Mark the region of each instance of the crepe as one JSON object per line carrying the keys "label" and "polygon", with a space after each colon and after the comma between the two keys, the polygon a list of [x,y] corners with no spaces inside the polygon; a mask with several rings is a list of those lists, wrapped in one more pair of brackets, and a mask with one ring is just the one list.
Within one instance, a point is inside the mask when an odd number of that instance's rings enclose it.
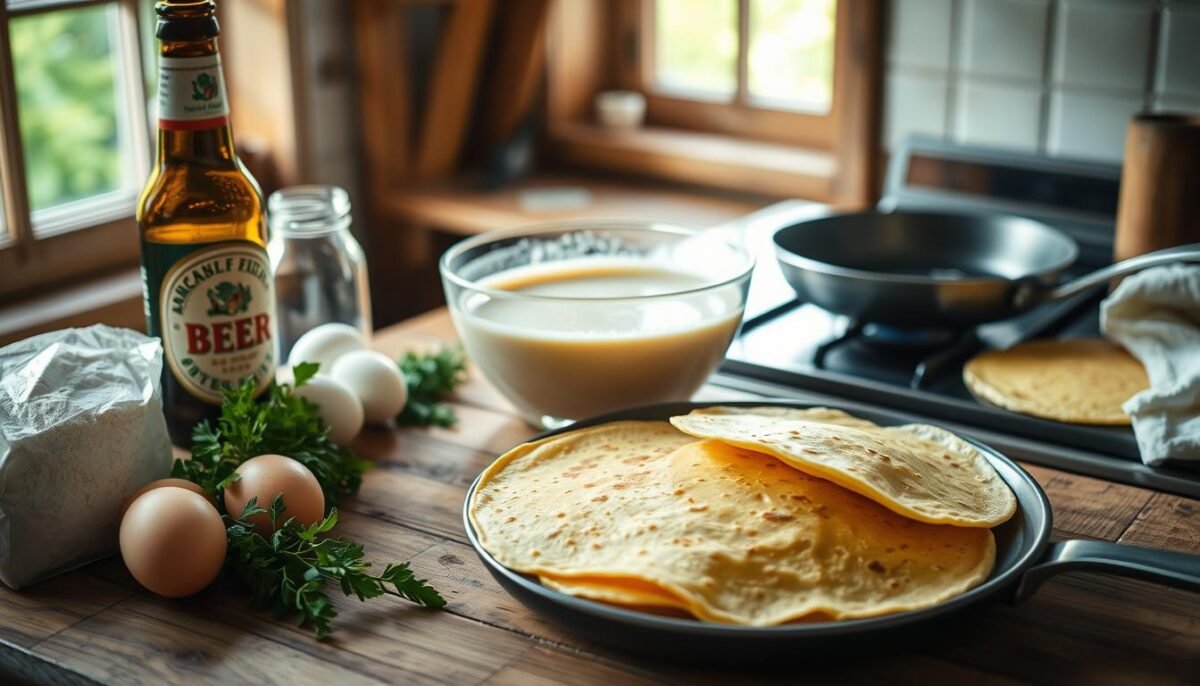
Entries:
{"label": "crepe", "polygon": [[1040,340],[1028,342],[1003,351],[988,351],[977,356],[964,365],[963,380],[972,393],[985,401],[1016,412],[1063,422],[1105,425],[1130,425],[1130,419],[1121,408],[1124,402],[1137,393],[1150,387],[1143,365],[1120,347],[1100,339],[1074,339],[1070,340]]}
{"label": "crepe", "polygon": [[993,527],[1009,519],[1017,508],[1014,494],[977,449],[950,433],[932,426],[914,424],[895,427],[880,427],[860,419],[865,425],[833,425],[787,415],[749,414],[741,408],[712,407],[696,410],[685,416],[671,418],[671,423],[682,431],[700,438],[708,438],[773,455],[797,470],[829,480],[866,497],[899,514],[926,523],[973,527]]}
{"label": "crepe", "polygon": [[863,428],[878,428],[878,425],[868,420],[857,417],[838,409],[822,407],[799,408],[783,406],[719,406],[706,408],[696,412],[717,413],[727,416],[732,415],[742,415],[779,418]]}
{"label": "crepe", "polygon": [[995,541],[987,529],[928,525],[894,513],[831,482],[802,473],[769,456],[716,441],[696,441],[661,422],[622,422],[569,434],[506,454],[484,472],[468,510],[481,544],[505,567],[543,577],[548,585],[570,593],[623,604],[672,607],[676,601],[697,618],[717,622],[764,626],[810,618],[839,619],[874,616],[935,605],[986,580],[994,563]]}
{"label": "crepe", "polygon": [[669,608],[687,611],[689,604],[678,596],[651,582],[631,577],[560,577],[548,574],[541,574],[538,578],[543,585],[568,594],[614,604],[638,608]]}

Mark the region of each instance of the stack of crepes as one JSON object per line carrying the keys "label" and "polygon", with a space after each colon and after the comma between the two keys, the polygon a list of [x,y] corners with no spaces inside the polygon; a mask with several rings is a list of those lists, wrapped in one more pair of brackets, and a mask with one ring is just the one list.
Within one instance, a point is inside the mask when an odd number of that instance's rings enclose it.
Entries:
{"label": "stack of crepes", "polygon": [[468,510],[480,542],[503,566],[537,576],[544,585],[573,595],[652,612],[683,613],[704,621],[759,626],[868,617],[934,606],[986,580],[996,560],[992,528],[1011,518],[1017,505],[1013,493],[978,450],[952,434],[925,424],[885,427],[830,409],[711,407],[663,422],[621,421],[573,431],[523,445],[500,457],[483,475]]}

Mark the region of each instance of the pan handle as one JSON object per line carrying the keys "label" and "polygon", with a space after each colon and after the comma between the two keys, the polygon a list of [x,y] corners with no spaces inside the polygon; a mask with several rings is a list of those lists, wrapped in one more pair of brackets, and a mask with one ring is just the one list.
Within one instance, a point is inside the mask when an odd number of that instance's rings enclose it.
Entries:
{"label": "pan handle", "polygon": [[1133,257],[1084,275],[1076,279],[1055,287],[1046,294],[1046,299],[1055,300],[1069,297],[1105,283],[1114,278],[1153,267],[1178,262],[1200,262],[1200,242],[1156,251]]}
{"label": "pan handle", "polygon": [[1200,593],[1200,556],[1101,541],[1081,540],[1069,540],[1052,543],[1043,561],[1029,568],[1019,582],[1013,599],[1016,604],[1028,599],[1047,579],[1062,572],[1077,571],[1097,572],[1142,579]]}

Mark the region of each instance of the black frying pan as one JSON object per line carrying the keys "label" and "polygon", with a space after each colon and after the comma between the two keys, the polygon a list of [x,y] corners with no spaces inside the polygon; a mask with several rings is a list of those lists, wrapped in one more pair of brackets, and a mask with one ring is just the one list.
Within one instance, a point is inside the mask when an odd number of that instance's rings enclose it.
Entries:
{"label": "black frying pan", "polygon": [[[1031,475],[1013,461],[981,443],[969,441],[984,454],[1017,496],[1018,508],[1012,519],[994,529],[997,547],[995,570],[983,584],[949,601],[931,608],[868,619],[762,627],[731,626],[648,614],[578,598],[544,587],[534,578],[501,566],[480,544],[466,511],[479,482],[473,482],[464,505],[464,524],[469,541],[489,571],[506,590],[532,610],[597,643],[655,657],[730,663],[746,659],[765,660],[838,652],[853,646],[872,645],[877,650],[920,634],[915,630],[944,621],[998,600],[1019,602],[1029,597],[1049,576],[1068,571],[1102,572],[1145,579],[1200,593],[1200,557],[1106,542],[1079,540],[1049,542],[1053,515],[1045,493]],[[663,420],[717,403],[675,403],[625,410],[584,421],[536,437],[541,438],[584,427],[619,420]],[[883,412],[859,412],[854,413],[884,426],[900,423]],[[797,403],[735,402],[721,405],[808,407]]]}
{"label": "black frying pan", "polygon": [[778,261],[785,277],[802,300],[861,321],[909,327],[963,327],[1009,318],[1045,301],[1066,298],[1107,282],[1113,278],[1162,264],[1200,261],[1200,243],[1138,256],[1062,284],[1061,273],[1075,262],[1079,249],[1069,236],[1040,222],[1015,216],[932,212],[863,212],[825,216],[781,228],[774,236]]}

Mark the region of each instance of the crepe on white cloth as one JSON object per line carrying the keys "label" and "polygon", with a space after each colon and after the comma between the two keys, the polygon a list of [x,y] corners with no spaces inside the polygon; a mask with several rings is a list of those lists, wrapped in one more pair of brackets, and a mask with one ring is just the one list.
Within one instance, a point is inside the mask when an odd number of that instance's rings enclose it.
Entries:
{"label": "crepe on white cloth", "polygon": [[1166,460],[1200,460],[1200,265],[1173,264],[1144,271],[1127,278],[1103,302],[1101,308],[1101,329],[1108,338],[1123,346],[1144,365],[1150,382],[1150,388],[1135,395],[1121,406],[1131,419],[1143,462],[1155,466]]}

